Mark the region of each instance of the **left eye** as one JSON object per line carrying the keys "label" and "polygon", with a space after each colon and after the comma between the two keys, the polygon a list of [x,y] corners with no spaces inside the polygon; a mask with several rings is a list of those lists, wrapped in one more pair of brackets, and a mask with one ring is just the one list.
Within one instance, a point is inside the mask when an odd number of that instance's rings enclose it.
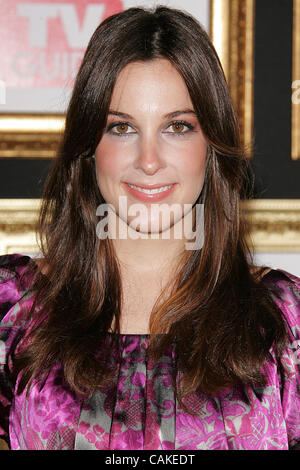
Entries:
{"label": "left eye", "polygon": [[[174,131],[170,133],[179,134],[183,134],[188,132],[193,129],[193,126],[185,122],[177,121],[173,122],[167,127],[172,127]],[[184,130],[184,128],[187,128],[187,130]]]}

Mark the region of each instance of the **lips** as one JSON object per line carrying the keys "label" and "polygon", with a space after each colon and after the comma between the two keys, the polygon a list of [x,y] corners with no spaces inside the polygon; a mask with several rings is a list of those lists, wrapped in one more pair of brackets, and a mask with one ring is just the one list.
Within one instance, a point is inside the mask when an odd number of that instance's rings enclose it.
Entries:
{"label": "lips", "polygon": [[160,200],[166,197],[175,189],[176,183],[169,183],[148,185],[142,184],[124,183],[125,189],[132,195],[136,198],[146,202],[149,201],[155,201]]}

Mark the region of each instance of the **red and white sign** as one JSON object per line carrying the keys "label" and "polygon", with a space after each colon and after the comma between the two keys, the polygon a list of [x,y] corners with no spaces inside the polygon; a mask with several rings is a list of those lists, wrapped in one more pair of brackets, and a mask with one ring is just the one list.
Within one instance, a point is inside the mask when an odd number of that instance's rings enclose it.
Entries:
{"label": "red and white sign", "polygon": [[9,88],[60,87],[71,87],[89,40],[97,26],[107,17],[124,9],[122,0],[57,0],[53,1],[31,0],[0,0],[0,78]]}
{"label": "red and white sign", "polygon": [[209,0],[52,0],[0,0],[0,112],[33,112],[48,113],[65,112],[73,86],[75,77],[89,40],[97,26],[107,17],[131,7],[139,6],[150,7],[159,4],[163,4],[177,8],[183,8],[207,25],[209,16]]}

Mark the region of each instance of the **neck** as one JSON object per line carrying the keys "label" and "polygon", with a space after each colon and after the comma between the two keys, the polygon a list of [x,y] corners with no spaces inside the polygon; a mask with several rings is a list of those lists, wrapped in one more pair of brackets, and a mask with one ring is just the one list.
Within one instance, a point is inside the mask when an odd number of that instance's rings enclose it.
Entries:
{"label": "neck", "polygon": [[[128,227],[128,235],[125,239],[121,238],[112,239],[116,254],[120,263],[133,271],[146,273],[162,273],[166,270],[173,270],[178,263],[185,252],[185,239],[175,239],[172,234],[173,230],[170,230],[170,238],[163,238],[163,232],[158,233],[156,238],[147,233],[142,234]],[[119,219],[118,219],[119,223],[125,223]]]}

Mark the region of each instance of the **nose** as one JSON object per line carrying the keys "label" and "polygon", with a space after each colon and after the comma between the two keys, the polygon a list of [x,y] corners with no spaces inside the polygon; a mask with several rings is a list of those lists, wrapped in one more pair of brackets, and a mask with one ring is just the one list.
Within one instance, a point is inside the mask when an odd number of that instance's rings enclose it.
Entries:
{"label": "nose", "polygon": [[159,149],[159,144],[153,135],[152,136],[144,137],[140,139],[138,150],[138,154],[134,165],[136,169],[141,169],[145,173],[150,175],[154,174],[161,168],[165,168],[165,161],[161,157]]}

